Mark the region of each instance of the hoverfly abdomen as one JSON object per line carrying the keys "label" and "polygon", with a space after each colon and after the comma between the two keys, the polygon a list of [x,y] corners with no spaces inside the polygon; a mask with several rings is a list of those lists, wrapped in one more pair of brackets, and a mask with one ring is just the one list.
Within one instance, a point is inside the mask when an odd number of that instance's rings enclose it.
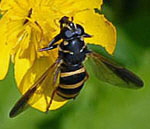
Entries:
{"label": "hoverfly abdomen", "polygon": [[76,97],[79,93],[83,86],[85,81],[86,81],[87,77],[87,74],[85,68],[80,64],[79,64],[75,66],[71,65],[73,66],[68,66],[64,64],[64,65],[61,66],[60,83],[57,89],[57,92],[56,93],[60,96],[66,99],[71,99]]}

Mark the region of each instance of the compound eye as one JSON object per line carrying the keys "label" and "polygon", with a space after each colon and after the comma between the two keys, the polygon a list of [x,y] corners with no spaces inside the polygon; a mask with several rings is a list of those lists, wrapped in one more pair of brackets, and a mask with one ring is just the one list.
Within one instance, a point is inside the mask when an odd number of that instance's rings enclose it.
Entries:
{"label": "compound eye", "polygon": [[70,30],[66,30],[65,32],[65,36],[68,38],[72,37],[73,35],[73,34]]}

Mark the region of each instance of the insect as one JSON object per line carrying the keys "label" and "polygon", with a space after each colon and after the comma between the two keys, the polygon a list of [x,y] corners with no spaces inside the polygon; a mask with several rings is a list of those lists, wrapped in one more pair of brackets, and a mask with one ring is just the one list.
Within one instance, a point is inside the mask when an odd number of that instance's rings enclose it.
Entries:
{"label": "insect", "polygon": [[[84,65],[84,61],[85,61],[87,57],[89,61],[93,72],[99,80],[105,81],[105,82],[122,87],[133,88],[141,88],[144,84],[142,80],[137,76],[133,73],[126,69],[120,66],[113,63],[107,59],[103,56],[88,49],[88,48],[85,42],[84,43],[84,38],[88,38],[92,37],[91,35],[85,32],[83,27],[81,25],[77,24],[74,23],[73,20],[69,20],[69,17],[65,16],[60,19],[60,33],[54,37],[54,39],[49,43],[48,47],[43,48],[39,51],[46,51],[58,48],[58,58],[54,64],[47,69],[45,73],[41,76],[21,98],[12,109],[10,113],[10,117],[13,117],[17,115],[24,110],[28,102],[32,97],[38,88],[39,84],[43,83],[46,79],[50,79],[45,77],[49,76],[48,75],[50,71],[53,71],[53,75],[50,75],[50,77],[53,81],[53,83],[48,87],[54,87],[52,92],[50,101],[47,106],[46,111],[48,111],[51,105],[55,95],[56,95],[65,100],[68,100],[73,99],[77,97],[81,89],[83,88],[84,84],[88,78],[88,74]],[[59,40],[63,40],[62,41],[59,45],[58,42]]]}

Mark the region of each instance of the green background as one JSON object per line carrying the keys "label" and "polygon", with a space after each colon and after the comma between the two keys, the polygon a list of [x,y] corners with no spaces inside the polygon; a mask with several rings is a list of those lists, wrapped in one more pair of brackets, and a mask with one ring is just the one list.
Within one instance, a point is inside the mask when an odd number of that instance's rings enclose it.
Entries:
{"label": "green background", "polygon": [[[144,80],[145,84],[144,88],[138,90],[134,90],[115,87],[99,81],[92,77],[88,80],[80,94],[75,100],[70,102],[62,108],[58,110],[54,111],[50,111],[48,114],[40,112],[34,109],[30,108],[22,114],[17,117],[12,119],[8,117],[9,112],[11,108],[18,99],[20,95],[16,87],[14,78],[13,73],[13,65],[12,63],[8,74],[5,80],[0,81],[0,129],[67,129],[150,129],[150,23],[150,8],[149,10],[150,1],[148,0],[105,0],[102,13],[116,26],[117,30],[117,45],[115,53],[113,58],[118,62],[122,64],[136,73]],[[98,47],[90,46],[96,51],[102,50]]]}

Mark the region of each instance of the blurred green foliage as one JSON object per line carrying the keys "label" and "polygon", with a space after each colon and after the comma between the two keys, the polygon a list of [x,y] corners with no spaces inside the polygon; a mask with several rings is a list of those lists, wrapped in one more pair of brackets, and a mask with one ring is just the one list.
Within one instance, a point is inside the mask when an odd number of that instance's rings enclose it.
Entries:
{"label": "blurred green foliage", "polygon": [[[5,80],[1,81],[0,82],[0,129],[67,129],[132,129],[150,129],[150,123],[149,125],[150,117],[150,78],[149,80],[150,74],[150,34],[150,16],[149,18],[150,8],[149,10],[150,0],[144,0],[105,0],[103,7],[103,12],[108,19],[113,22],[117,29],[118,37],[118,42],[116,50],[113,58],[142,77],[145,83],[145,88],[138,90],[124,89],[113,86],[100,82],[93,77],[90,78],[81,92],[79,96],[75,100],[70,102],[62,108],[56,111],[51,111],[47,114],[43,113],[31,108],[24,113],[14,119],[10,119],[8,116],[9,111],[20,95],[16,87],[13,72],[13,65],[11,64],[9,72]],[[98,47],[92,46],[90,47],[96,51],[102,50]]]}

